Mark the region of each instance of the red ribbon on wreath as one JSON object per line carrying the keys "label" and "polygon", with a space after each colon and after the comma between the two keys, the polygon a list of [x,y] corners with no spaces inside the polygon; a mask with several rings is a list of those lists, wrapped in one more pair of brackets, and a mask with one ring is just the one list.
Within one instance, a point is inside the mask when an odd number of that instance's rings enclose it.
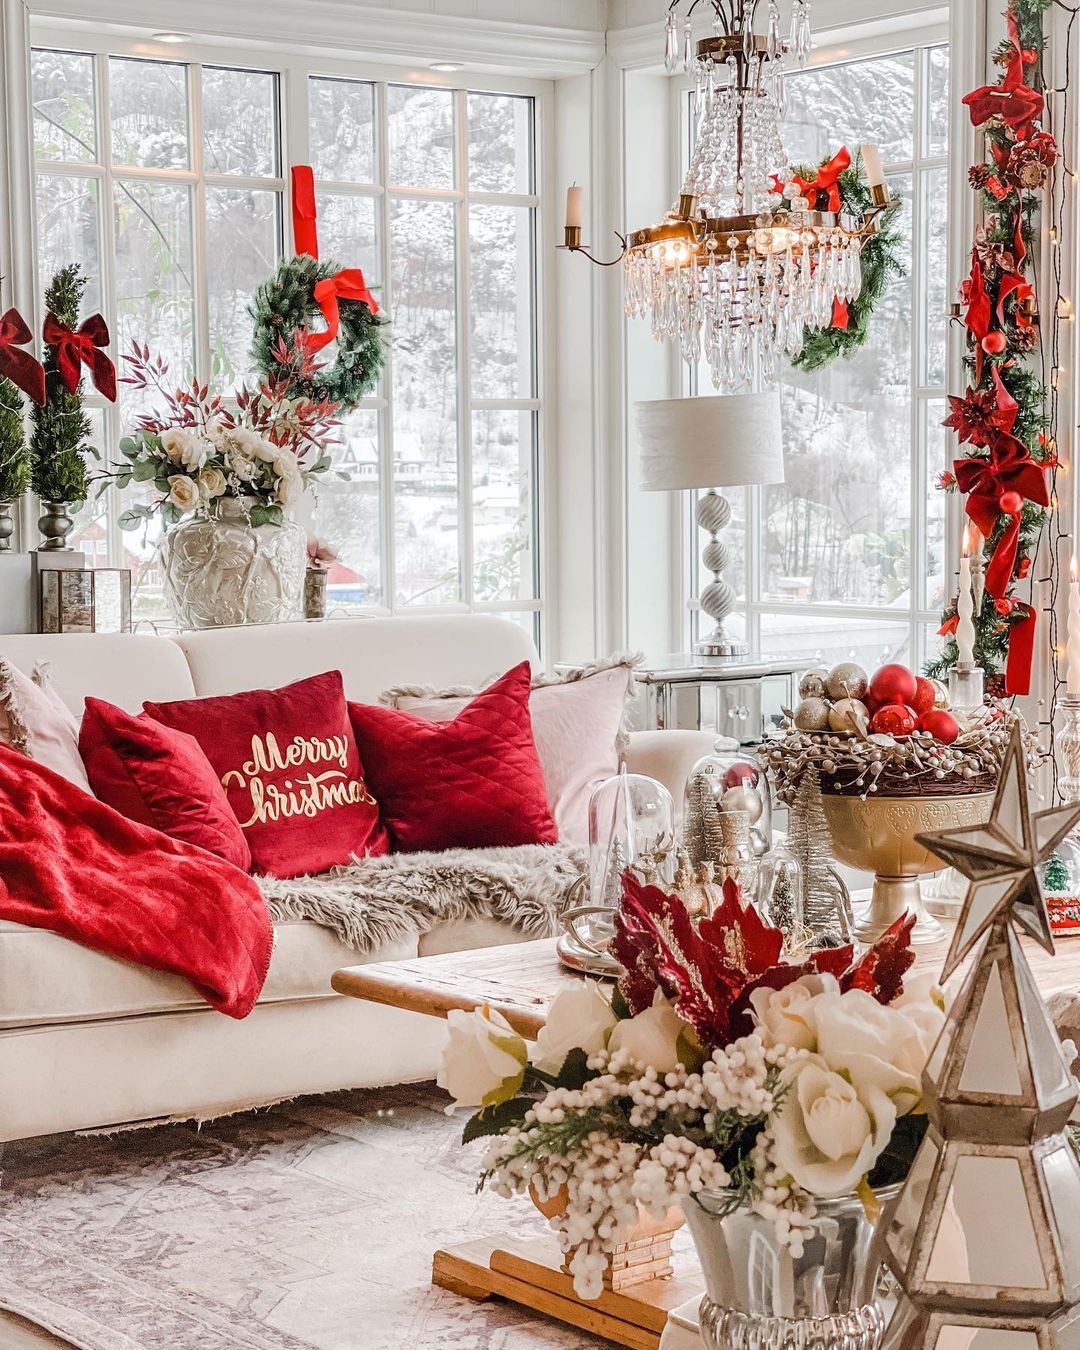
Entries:
{"label": "red ribbon on wreath", "polygon": [[110,340],[108,326],[100,313],[88,317],[75,331],[64,325],[50,312],[45,319],[43,329],[43,341],[56,350],[59,373],[69,392],[76,393],[84,365],[89,369],[94,385],[104,397],[115,403],[117,395],[115,366],[105,350]]}
{"label": "red ribbon on wreath", "polygon": [[19,348],[32,340],[32,332],[16,309],[10,308],[0,319],[0,376],[8,379],[36,403],[44,404],[46,400],[44,367],[29,353]]}
{"label": "red ribbon on wreath", "polygon": [[[307,336],[306,343],[310,351],[317,352],[333,341],[338,334],[340,323],[339,299],[363,302],[375,316],[379,311],[379,307],[359,268],[344,268],[333,276],[317,282],[314,288],[314,296],[327,324],[325,331]],[[317,211],[312,167],[305,165],[292,166],[292,211],[294,246],[297,251],[318,260]]]}
{"label": "red ribbon on wreath", "polygon": [[810,201],[811,209],[817,209],[816,193],[823,191],[828,194],[827,211],[838,213],[842,205],[838,178],[851,165],[851,156],[846,147],[842,147],[832,159],[820,167],[815,178],[807,180],[795,175],[791,181],[798,184],[804,197]]}

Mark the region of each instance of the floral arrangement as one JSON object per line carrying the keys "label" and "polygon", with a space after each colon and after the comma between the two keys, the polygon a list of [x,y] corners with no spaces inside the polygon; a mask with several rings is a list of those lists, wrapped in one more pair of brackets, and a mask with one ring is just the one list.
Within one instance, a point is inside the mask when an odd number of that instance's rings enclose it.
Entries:
{"label": "floral arrangement", "polygon": [[134,433],[120,441],[121,462],[113,464],[99,476],[123,489],[133,484],[150,484],[158,495],[153,500],[130,507],[119,518],[121,528],[131,530],[157,514],[166,528],[195,512],[216,516],[224,499],[243,501],[251,526],[280,525],[314,479],[331,469],[331,457],[325,448],[337,424],[338,405],[327,399],[314,399],[300,392],[315,368],[314,359],[299,340],[280,353],[282,373],[266,377],[254,389],[241,388],[232,408],[197,379],[178,387],[170,386],[168,363],[138,344],[123,358],[127,372],[122,381],[140,391],[156,393],[162,410],[141,415]]}
{"label": "floral arrangement", "polygon": [[465,1127],[464,1140],[491,1136],[481,1181],[505,1197],[528,1191],[550,1212],[579,1297],[598,1298],[608,1256],[638,1222],[640,1208],[656,1219],[703,1190],[725,1192],[731,1211],[747,1208],[776,1223],[778,1236],[798,1255],[814,1220],[816,1199],[859,1193],[873,1207],[873,1188],[905,1177],[923,1133],[921,1074],[944,1020],[929,990],[904,990],[903,980],[914,959],[908,942],[913,919],[904,918],[856,962],[851,946],[815,952],[799,964],[782,963],[783,935],[742,904],[735,883],[725,883],[722,903],[712,916],[695,924],[680,900],[627,874],[612,949],[626,970],[609,999],[596,983],[584,983],[558,996],[535,1043],[528,1044],[492,1009],[450,1013],[450,1037],[438,1079],[460,1105],[481,1107]]}
{"label": "floral arrangement", "polygon": [[[989,676],[988,689],[1003,695],[1029,693],[1037,608],[1016,593],[1029,578],[1032,560],[1047,517],[1057,456],[1046,413],[1046,388],[1028,360],[1040,343],[1033,249],[1044,188],[1060,156],[1054,137],[1041,126],[1045,111],[1041,65],[1044,44],[1043,15],[1051,0],[1012,0],[1007,11],[1007,35],[995,54],[999,79],[964,96],[972,125],[984,129],[985,160],[969,169],[970,186],[978,195],[983,214],[973,242],[970,271],[961,288],[968,386],[962,395],[950,396],[946,426],[956,433],[960,456],[940,478],[941,489],[965,493],[965,511],[987,543],[986,585],[976,612],[974,654]],[[940,634],[946,638],[942,656],[928,666],[928,674],[941,677],[958,661],[956,597],[946,605]]]}

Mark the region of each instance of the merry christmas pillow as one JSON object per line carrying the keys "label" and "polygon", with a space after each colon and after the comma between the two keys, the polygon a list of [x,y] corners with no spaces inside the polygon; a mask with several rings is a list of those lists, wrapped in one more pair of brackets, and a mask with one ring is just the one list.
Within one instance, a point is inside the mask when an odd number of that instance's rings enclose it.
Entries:
{"label": "merry christmas pillow", "polygon": [[325,871],[354,857],[382,855],[389,848],[375,799],[369,791],[347,711],[341,674],[335,670],[278,689],[167,703],[144,703],[144,711],[156,720],[196,738],[218,776],[250,847],[254,872],[284,878]]}

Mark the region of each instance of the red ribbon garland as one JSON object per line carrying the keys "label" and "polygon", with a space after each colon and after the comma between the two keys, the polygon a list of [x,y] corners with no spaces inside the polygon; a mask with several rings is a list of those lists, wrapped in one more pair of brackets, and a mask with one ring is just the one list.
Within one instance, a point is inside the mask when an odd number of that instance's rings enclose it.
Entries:
{"label": "red ribbon garland", "polygon": [[[328,325],[323,332],[306,336],[308,350],[316,352],[328,345],[337,337],[340,325],[339,299],[365,303],[373,315],[378,314],[379,308],[359,268],[344,268],[333,276],[320,281],[314,286],[314,297]],[[295,252],[318,259],[317,213],[313,172],[309,165],[292,166],[292,213]]]}
{"label": "red ribbon garland", "polygon": [[1026,84],[1024,78],[1024,66],[1037,60],[1037,53],[1020,48],[1015,15],[1010,10],[1008,18],[1009,26],[1009,37],[1013,50],[1003,79],[996,85],[984,85],[968,94],[962,101],[968,107],[973,127],[980,127],[995,116],[1000,116],[1005,124],[1013,130],[1020,141],[1028,139],[1032,130],[1032,122],[1041,116],[1044,106],[1044,95]]}
{"label": "red ribbon garland", "polygon": [[19,350],[21,346],[32,340],[33,333],[15,308],[10,308],[0,319],[0,375],[8,379],[39,405],[46,402],[45,375],[43,366],[30,353]]}
{"label": "red ribbon garland", "polygon": [[59,373],[69,392],[76,393],[84,364],[89,369],[94,385],[104,397],[115,403],[117,395],[115,366],[105,351],[110,339],[105,319],[99,314],[92,315],[75,330],[68,328],[51,313],[46,315],[43,330],[43,341],[56,350]]}
{"label": "red ribbon garland", "polygon": [[819,169],[814,179],[803,179],[796,175],[791,180],[799,185],[803,196],[810,201],[811,209],[818,209],[816,201],[816,192],[827,191],[828,197],[827,211],[838,213],[841,209],[841,198],[838,180],[840,176],[851,164],[851,156],[846,147],[842,147],[835,156]]}

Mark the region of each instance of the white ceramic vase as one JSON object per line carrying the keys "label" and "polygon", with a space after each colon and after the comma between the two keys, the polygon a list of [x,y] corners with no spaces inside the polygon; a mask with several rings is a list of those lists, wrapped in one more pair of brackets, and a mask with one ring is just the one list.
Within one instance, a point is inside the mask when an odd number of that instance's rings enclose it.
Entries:
{"label": "white ceramic vase", "polygon": [[175,620],[184,629],[294,621],[303,617],[304,578],[307,560],[305,530],[295,522],[287,519],[282,526],[249,524],[250,501],[229,498],[219,500],[216,518],[200,512],[166,531],[161,547],[164,595]]}

